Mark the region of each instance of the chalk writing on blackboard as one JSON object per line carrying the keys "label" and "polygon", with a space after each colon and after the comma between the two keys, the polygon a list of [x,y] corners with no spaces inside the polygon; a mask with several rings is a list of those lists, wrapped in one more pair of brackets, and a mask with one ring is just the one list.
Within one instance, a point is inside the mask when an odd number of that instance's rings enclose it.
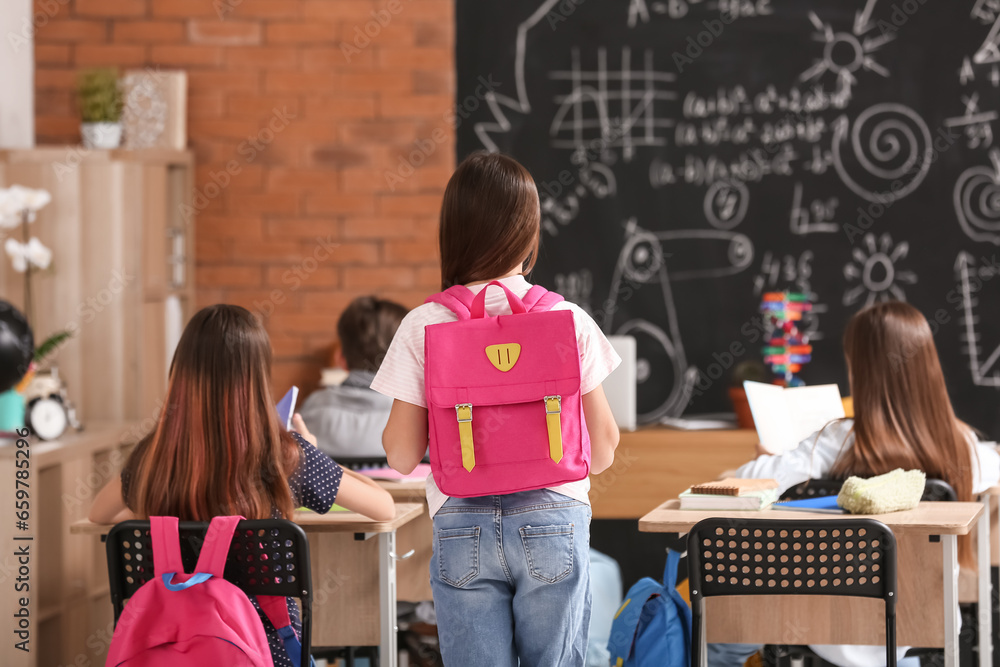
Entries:
{"label": "chalk writing on blackboard", "polygon": [[[850,144],[854,157],[865,171],[865,175],[852,175],[844,165],[843,146],[847,141],[850,122],[846,116],[839,117],[834,123],[832,146],[834,166],[843,183],[856,194],[872,202],[890,202],[903,198],[915,190],[927,174],[932,162],[933,149],[930,132],[924,120],[909,107],[896,103],[880,103],[870,107],[857,116],[850,131]],[[863,186],[858,180],[867,180]]]}
{"label": "chalk writing on blackboard", "polygon": [[554,97],[558,107],[550,126],[551,146],[557,148],[584,149],[596,140],[608,147],[621,148],[624,160],[630,161],[637,147],[666,145],[662,130],[674,125],[673,119],[656,117],[656,101],[676,100],[677,95],[668,85],[677,79],[675,73],[656,71],[653,65],[653,52],[648,49],[642,52],[642,68],[633,69],[631,48],[627,46],[621,48],[619,69],[609,71],[606,48],[597,49],[597,70],[582,70],[579,48],[571,50],[571,69],[550,71],[548,77],[557,83],[570,82],[570,92]]}
{"label": "chalk writing on blackboard", "polygon": [[1000,150],[993,148],[988,152],[993,166],[973,166],[962,172],[955,185],[953,197],[956,216],[964,233],[974,241],[989,242],[1000,246]]}
{"label": "chalk writing on blackboard", "polygon": [[984,281],[992,279],[1000,275],[1000,270],[995,266],[987,266],[977,267],[977,260],[970,254],[964,251],[959,253],[954,267],[960,281],[963,313],[961,321],[964,331],[961,338],[965,344],[963,351],[968,357],[973,384],[980,386],[991,386],[1000,388],[1000,344],[987,351],[983,344],[983,336],[980,331],[981,321],[977,313],[980,301],[977,294],[982,288]]}
{"label": "chalk writing on blackboard", "polygon": [[886,78],[890,76],[889,70],[877,62],[874,54],[884,45],[895,39],[895,33],[889,32],[879,35],[863,36],[873,25],[867,20],[876,0],[870,0],[855,22],[852,32],[843,31],[835,32],[832,24],[823,22],[815,12],[809,11],[809,17],[816,31],[813,39],[823,44],[823,57],[814,61],[813,65],[804,71],[799,78],[801,82],[817,79],[827,72],[835,75],[839,83],[848,88],[857,81],[855,75],[862,69],[874,72]]}
{"label": "chalk writing on blackboard", "polygon": [[874,234],[869,233],[863,237],[863,247],[855,246],[852,250],[852,259],[844,267],[843,274],[849,283],[860,282],[844,292],[843,305],[853,306],[863,302],[866,307],[878,301],[886,301],[893,300],[906,301],[906,295],[902,285],[914,285],[917,281],[917,276],[913,271],[902,269],[896,265],[907,257],[909,250],[909,243],[904,240],[894,245],[889,233],[882,234],[877,240]]}

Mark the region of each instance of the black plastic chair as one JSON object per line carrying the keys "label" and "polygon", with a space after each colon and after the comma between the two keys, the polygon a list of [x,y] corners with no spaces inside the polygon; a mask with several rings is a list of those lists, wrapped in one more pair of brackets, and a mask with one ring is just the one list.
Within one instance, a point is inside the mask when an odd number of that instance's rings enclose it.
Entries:
{"label": "black plastic chair", "polygon": [[[843,484],[843,480],[824,479],[812,479],[789,488],[782,496],[780,500],[795,500],[834,495],[838,494]],[[928,478],[925,483],[922,501],[954,501],[958,498],[953,488],[946,482],[940,479]]]}
{"label": "black plastic chair", "polygon": [[704,598],[715,596],[774,595],[828,595],[879,598],[885,602],[886,654],[888,667],[896,666],[895,602],[897,597],[896,578],[896,543],[894,535],[886,525],[871,519],[804,520],[734,519],[710,518],[697,523],[688,534],[688,563],[690,596],[693,614],[692,665],[700,667],[705,647],[703,632]]}
{"label": "black plastic chair", "polygon": [[[806,481],[790,488],[782,495],[782,500],[797,500],[838,494],[844,480],[821,478]],[[804,664],[814,667],[825,667],[830,664],[820,658],[806,646],[794,646],[777,645],[767,647],[769,650],[765,665],[777,666],[785,663],[784,658],[804,660]],[[924,492],[921,499],[925,501],[956,501],[957,496],[953,488],[944,480],[933,478],[926,478]],[[935,649],[912,649],[906,656],[934,655]]]}
{"label": "black plastic chair", "polygon": [[[308,542],[305,532],[296,524],[285,519],[241,520],[237,525],[226,562],[224,578],[249,595],[267,595],[298,598],[300,602],[302,627],[301,640],[301,665],[310,665],[311,613],[312,586]],[[148,521],[125,521],[114,526],[105,537],[111,597],[116,625],[126,602],[140,587],[154,576],[153,556]],[[181,555],[187,572],[193,571],[209,524],[205,522],[179,522]]]}

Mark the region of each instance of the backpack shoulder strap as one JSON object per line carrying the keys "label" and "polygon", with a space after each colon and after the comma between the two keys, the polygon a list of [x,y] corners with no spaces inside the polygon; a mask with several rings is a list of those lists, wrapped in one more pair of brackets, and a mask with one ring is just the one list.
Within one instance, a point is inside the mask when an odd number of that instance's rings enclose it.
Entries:
{"label": "backpack shoulder strap", "polygon": [[160,579],[165,574],[184,574],[184,567],[181,555],[179,541],[178,517],[150,517],[150,534],[153,557],[155,578]]}
{"label": "backpack shoulder strap", "polygon": [[627,596],[614,616],[611,635],[607,647],[609,652],[612,665],[621,664],[628,660],[631,654],[641,614],[646,604],[651,598],[661,595],[663,591],[662,585],[651,578],[647,577],[637,582],[628,592]]}
{"label": "backpack shoulder strap", "polygon": [[446,307],[454,313],[460,321],[470,319],[472,305],[475,295],[468,288],[463,285],[454,285],[446,290],[429,296],[424,303],[437,303]]}
{"label": "backpack shoulder strap", "polygon": [[240,516],[217,516],[212,519],[207,532],[197,561],[196,572],[210,574],[221,579],[224,575],[225,565],[233,535],[237,525],[244,517]]}
{"label": "backpack shoulder strap", "polygon": [[292,626],[286,598],[279,596],[269,596],[257,595],[257,599],[262,611],[278,632],[286,652],[294,667],[301,667],[301,654],[302,648],[301,643]]}
{"label": "backpack shoulder strap", "polygon": [[549,310],[558,303],[564,301],[564,297],[555,292],[550,291],[539,285],[533,285],[522,299],[522,300],[528,312],[543,312]]}
{"label": "backpack shoulder strap", "polygon": [[678,617],[681,622],[685,645],[686,656],[690,656],[691,652],[692,632],[692,612],[687,602],[676,589],[676,581],[678,566],[681,556],[679,552],[668,549],[663,581],[663,587],[676,609]]}

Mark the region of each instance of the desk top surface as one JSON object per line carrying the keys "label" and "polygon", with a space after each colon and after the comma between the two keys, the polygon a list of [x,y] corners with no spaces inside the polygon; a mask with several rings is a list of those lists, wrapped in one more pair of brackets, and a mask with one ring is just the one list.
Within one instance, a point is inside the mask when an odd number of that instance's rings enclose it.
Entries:
{"label": "desk top surface", "polygon": [[708,511],[679,509],[679,500],[673,499],[662,504],[639,520],[639,530],[645,532],[668,532],[687,533],[697,522],[709,518],[796,520],[832,520],[854,518],[871,518],[882,522],[894,530],[909,530],[941,535],[964,535],[970,533],[983,510],[983,504],[976,502],[921,502],[916,509],[877,515],[858,515],[819,513],[769,508],[761,511]]}
{"label": "desk top surface", "polygon": [[[396,516],[392,521],[384,522],[374,521],[354,512],[338,511],[321,514],[305,511],[295,512],[294,520],[308,533],[344,532],[385,533],[392,532],[421,515],[424,511],[424,506],[414,503],[396,503]],[[70,525],[70,534],[106,534],[111,527],[111,524],[97,524],[84,519]]]}

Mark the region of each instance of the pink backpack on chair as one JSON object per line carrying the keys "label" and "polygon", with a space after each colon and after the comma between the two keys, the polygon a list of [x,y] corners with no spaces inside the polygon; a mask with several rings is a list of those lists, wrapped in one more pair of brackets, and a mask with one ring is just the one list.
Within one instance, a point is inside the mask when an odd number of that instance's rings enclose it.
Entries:
{"label": "pink backpack on chair", "polygon": [[[581,389],[581,367],[573,316],[569,310],[550,310],[562,297],[539,286],[532,287],[522,301],[499,281],[492,281],[476,295],[460,284],[426,299],[447,306],[459,320],[425,327],[425,386],[428,408],[430,456],[434,480],[442,492],[450,496],[469,497],[511,493],[548,487],[586,478],[590,468],[590,442],[583,416]],[[496,285],[505,291],[512,314],[492,317],[485,316],[486,291]]]}
{"label": "pink backpack on chair", "polygon": [[[150,534],[155,576],[139,588],[126,605],[116,626],[106,663],[107,666],[184,667],[274,667],[263,623],[246,594],[238,587],[223,578],[226,560],[235,528],[242,516],[223,516],[212,519],[199,555],[195,574],[185,575],[179,544],[178,521],[177,517],[150,517]],[[298,667],[301,647],[291,627],[285,597],[258,596],[259,603],[282,637],[292,663]]]}

